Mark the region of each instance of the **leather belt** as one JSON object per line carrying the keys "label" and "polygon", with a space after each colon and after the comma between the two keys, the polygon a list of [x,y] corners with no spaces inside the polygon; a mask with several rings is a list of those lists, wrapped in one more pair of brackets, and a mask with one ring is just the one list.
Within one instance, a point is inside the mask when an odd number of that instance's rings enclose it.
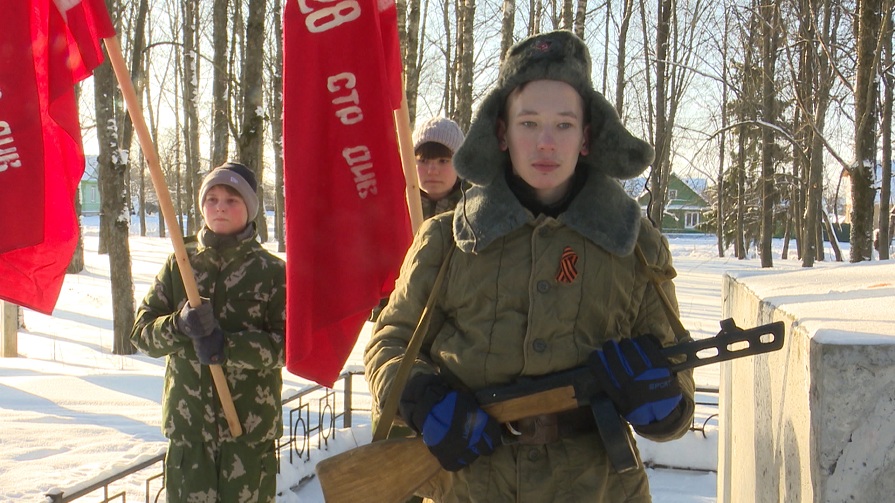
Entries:
{"label": "leather belt", "polygon": [[506,428],[510,433],[510,442],[526,445],[541,445],[555,442],[561,439],[574,437],[597,430],[592,410],[588,407],[582,407],[574,410],[560,413],[531,416],[505,424]]}

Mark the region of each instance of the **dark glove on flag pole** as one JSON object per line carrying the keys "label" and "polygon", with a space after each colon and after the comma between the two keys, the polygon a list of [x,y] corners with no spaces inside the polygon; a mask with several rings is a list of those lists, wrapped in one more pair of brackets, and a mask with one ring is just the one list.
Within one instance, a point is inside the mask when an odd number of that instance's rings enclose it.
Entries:
{"label": "dark glove on flag pole", "polygon": [[209,336],[217,325],[213,312],[213,307],[208,298],[202,298],[200,305],[194,308],[190,306],[189,302],[185,303],[175,318],[175,323],[179,331],[193,339]]}
{"label": "dark glove on flag pole", "polygon": [[224,351],[225,343],[224,334],[214,317],[212,303],[206,298],[202,298],[202,303],[193,309],[187,301],[183,306],[178,314],[174,317],[176,328],[191,339],[199,361],[204,365],[222,364],[226,360]]}
{"label": "dark glove on flag pole", "polygon": [[604,344],[602,350],[593,351],[589,359],[589,365],[604,391],[627,421],[634,426],[642,426],[663,420],[676,410],[682,399],[682,393],[676,377],[670,370],[667,360],[660,352],[661,345],[653,335],[644,335],[631,339],[624,339],[620,341],[610,340]]}

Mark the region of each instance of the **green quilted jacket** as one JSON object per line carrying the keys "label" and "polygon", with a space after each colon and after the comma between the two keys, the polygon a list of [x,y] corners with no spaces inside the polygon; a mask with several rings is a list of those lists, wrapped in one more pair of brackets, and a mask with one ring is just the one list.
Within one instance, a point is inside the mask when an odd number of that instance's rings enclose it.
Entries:
{"label": "green quilted jacket", "polygon": [[[473,186],[453,213],[445,213],[424,222],[407,254],[396,287],[379,318],[365,352],[366,374],[374,401],[374,414],[388,396],[398,367],[449,248],[456,247],[432,313],[431,323],[412,373],[438,373],[454,387],[475,390],[512,383],[521,377],[546,375],[586,364],[589,355],[609,339],[655,334],[665,346],[677,342],[655,287],[649,281],[648,272],[665,280],[660,285],[675,307],[674,270],[667,240],[639,215],[639,207],[611,180],[593,173],[580,193],[560,217],[536,216],[522,207],[505,185]],[[642,468],[621,474],[613,470],[599,435],[595,432],[542,445],[500,445],[491,456],[481,457],[466,468],[432,481],[420,492],[440,502],[534,502],[644,503],[650,501],[647,475]],[[677,374],[683,393],[681,415],[637,429],[646,438],[662,441],[682,437],[692,422],[694,387],[692,370]],[[577,257],[572,271],[563,268],[563,255],[568,252]],[[635,242],[645,255],[650,271],[635,257]]]}

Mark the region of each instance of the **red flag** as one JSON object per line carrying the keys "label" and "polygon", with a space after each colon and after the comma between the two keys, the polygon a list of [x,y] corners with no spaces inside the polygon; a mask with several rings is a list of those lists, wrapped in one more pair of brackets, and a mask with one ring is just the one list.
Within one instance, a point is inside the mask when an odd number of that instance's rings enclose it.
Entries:
{"label": "red flag", "polygon": [[286,363],[288,371],[330,387],[336,380],[372,308],[391,291],[412,236],[405,199],[405,186],[392,113],[399,107],[402,90],[394,0],[344,0],[337,3],[321,0],[288,0],[284,17],[284,141],[288,302],[287,311]]}
{"label": "red flag", "polygon": [[111,36],[115,33],[103,0],[22,0],[5,3],[1,22],[4,42],[0,47],[0,228],[5,229],[0,235],[0,298],[46,313],[52,312],[78,237],[78,228],[74,208],[76,189],[85,168],[74,88],[75,84],[88,76],[103,59],[99,38]]}

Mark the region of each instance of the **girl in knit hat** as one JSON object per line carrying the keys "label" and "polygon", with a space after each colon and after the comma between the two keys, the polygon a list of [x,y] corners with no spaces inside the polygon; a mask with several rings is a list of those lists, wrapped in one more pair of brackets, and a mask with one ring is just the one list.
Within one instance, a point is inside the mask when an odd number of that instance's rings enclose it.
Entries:
{"label": "girl in knit hat", "polygon": [[[464,136],[458,124],[448,118],[436,117],[423,122],[416,128],[412,135],[420,192],[423,218],[428,219],[438,214],[454,209],[461,197],[461,183],[453,164],[453,155],[463,142]],[[375,321],[384,306],[388,303],[388,298],[383,298],[371,312],[370,321]]]}
{"label": "girl in knit hat", "polygon": [[[166,357],[162,431],[169,440],[165,463],[165,485],[168,502],[275,502],[276,485],[276,442],[282,434],[281,398],[285,324],[285,262],[265,250],[256,239],[254,219],[259,209],[255,176],[245,165],[227,162],[211,171],[204,179],[198,194],[205,225],[195,236],[187,240],[187,252],[203,302],[196,309],[189,305],[175,256],[170,256],[138,309],[131,339],[135,347],[153,357]],[[207,365],[222,365],[244,434],[237,438],[232,438]]]}
{"label": "girl in knit hat", "polygon": [[414,152],[421,193],[423,216],[426,220],[437,214],[454,209],[461,196],[459,178],[453,164],[453,156],[462,143],[464,136],[459,126],[450,119],[438,117],[427,120],[420,124],[413,133]]}
{"label": "girl in knit hat", "polygon": [[[444,502],[650,502],[648,482],[628,425],[648,439],[667,440],[684,435],[692,422],[694,385],[691,371],[674,374],[658,350],[677,341],[656,288],[661,288],[676,310],[670,251],[664,237],[641,215],[639,205],[625,193],[617,179],[637,177],[652,161],[653,148],[625,130],[613,108],[592,86],[589,50],[572,32],[560,31],[533,36],[512,47],[501,66],[497,84],[484,99],[453,162],[465,185],[455,211],[427,220],[416,235],[388,305],[383,309],[365,353],[365,365],[376,414],[389,393],[400,393],[399,416],[418,433],[446,472],[424,486],[420,494]],[[473,392],[586,365],[603,394],[595,396],[591,406],[564,412],[535,414],[509,424],[499,424],[476,403]],[[399,364],[430,294],[434,295],[429,327],[404,389],[392,389]],[[444,283],[433,293],[435,279],[445,263]],[[597,427],[594,412],[599,412],[602,428]]]}

